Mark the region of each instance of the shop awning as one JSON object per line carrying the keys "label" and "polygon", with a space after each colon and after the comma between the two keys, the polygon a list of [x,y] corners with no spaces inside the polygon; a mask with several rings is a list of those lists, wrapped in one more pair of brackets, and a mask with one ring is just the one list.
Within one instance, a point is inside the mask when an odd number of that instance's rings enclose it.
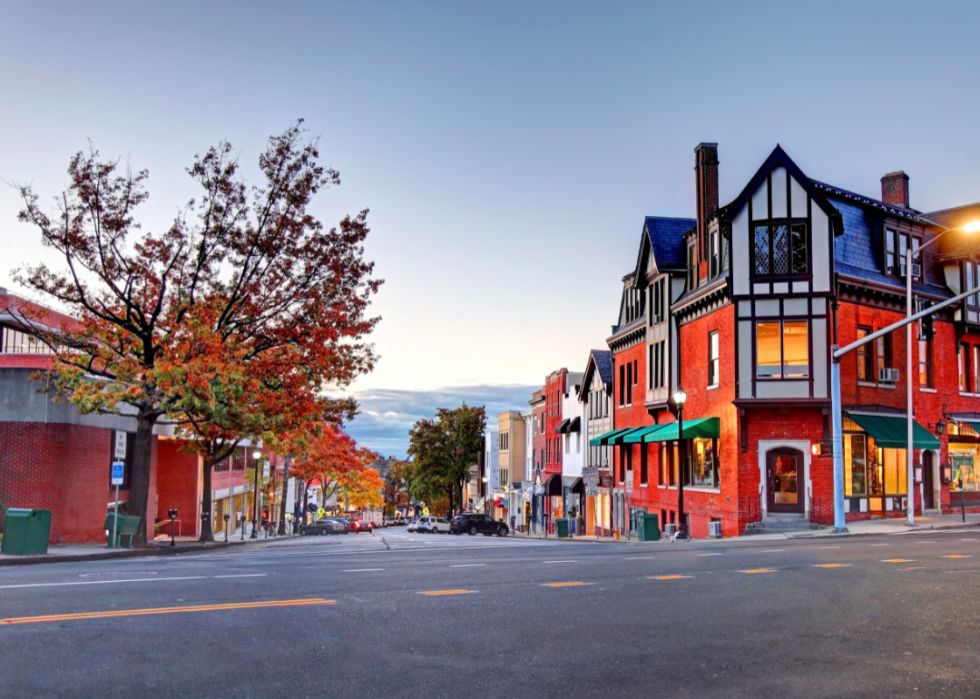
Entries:
{"label": "shop awning", "polygon": [[549,496],[562,496],[563,483],[561,474],[554,474],[548,478],[544,485],[544,495]]}
{"label": "shop awning", "polygon": [[580,417],[576,417],[571,420],[567,430],[570,433],[575,433],[580,432],[581,421]]}
{"label": "shop awning", "polygon": [[562,476],[563,487],[567,489],[570,492],[584,492],[584,488],[582,482],[582,478],[577,476]]}
{"label": "shop awning", "polygon": [[[896,417],[877,415],[870,415],[847,413],[848,417],[874,438],[878,447],[887,448],[903,449],[907,447],[907,421],[905,417]],[[915,449],[940,449],[939,439],[929,432],[925,427],[914,421],[913,426],[913,444]]]}
{"label": "shop awning", "polygon": [[602,446],[609,445],[614,439],[632,431],[636,428],[629,428],[625,429],[614,430],[594,438],[589,441],[589,446]]}
{"label": "shop awning", "polygon": [[[701,438],[708,439],[718,439],[720,435],[720,419],[715,417],[683,421],[683,439]],[[642,439],[644,443],[674,441],[678,439],[678,423],[668,423],[658,426],[658,430],[645,434]]]}
{"label": "shop awning", "polygon": [[627,444],[632,444],[643,443],[645,435],[655,433],[664,428],[666,425],[653,425],[651,426],[636,429],[623,436],[621,442]]}
{"label": "shop awning", "polygon": [[569,419],[564,419],[556,428],[556,434],[562,434],[567,432],[570,421]]}

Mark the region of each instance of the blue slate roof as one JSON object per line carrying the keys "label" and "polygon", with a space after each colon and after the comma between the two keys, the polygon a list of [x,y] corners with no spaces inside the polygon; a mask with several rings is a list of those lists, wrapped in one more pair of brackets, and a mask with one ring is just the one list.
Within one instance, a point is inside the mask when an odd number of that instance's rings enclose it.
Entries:
{"label": "blue slate roof", "polygon": [[647,216],[645,220],[645,228],[648,234],[654,253],[658,268],[678,268],[684,266],[683,234],[696,226],[696,219]]}
{"label": "blue slate roof", "polygon": [[612,355],[611,351],[605,350],[591,350],[593,360],[599,373],[600,377],[604,383],[609,384],[613,383],[613,372]]}
{"label": "blue slate roof", "polygon": [[812,184],[818,189],[825,193],[829,200],[833,199],[842,200],[877,209],[890,215],[916,222],[927,224],[931,222],[915,210],[893,205],[831,185],[811,179]]}
{"label": "blue slate roof", "polygon": [[[870,217],[866,208],[828,196],[829,202],[841,212],[844,232],[834,240],[835,269],[839,275],[894,288],[898,291],[905,291],[905,281],[885,274],[883,230],[881,222]],[[951,295],[947,287],[942,282],[942,273],[933,263],[932,268],[927,265],[925,284],[913,283],[914,288],[922,293],[946,297]],[[933,262],[933,251],[926,250],[927,262]]]}

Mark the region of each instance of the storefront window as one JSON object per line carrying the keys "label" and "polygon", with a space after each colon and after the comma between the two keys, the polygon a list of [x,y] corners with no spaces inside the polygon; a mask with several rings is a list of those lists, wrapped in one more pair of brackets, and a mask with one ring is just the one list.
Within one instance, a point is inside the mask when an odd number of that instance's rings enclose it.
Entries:
{"label": "storefront window", "polygon": [[714,487],[718,485],[718,470],[714,439],[696,438],[688,442],[688,448],[691,466],[691,472],[685,483],[696,486]]}
{"label": "storefront window", "polygon": [[980,456],[976,445],[954,444],[950,442],[949,449],[950,458],[953,468],[953,477],[950,486],[951,492],[960,492],[959,482],[962,477],[964,492],[980,492]]}
{"label": "storefront window", "polygon": [[883,463],[885,493],[892,494],[903,494],[907,492],[907,473],[906,450],[902,449],[879,449],[879,461]]}
{"label": "storefront window", "polygon": [[865,434],[846,434],[844,438],[844,459],[846,496],[861,496],[866,495],[867,471]]}

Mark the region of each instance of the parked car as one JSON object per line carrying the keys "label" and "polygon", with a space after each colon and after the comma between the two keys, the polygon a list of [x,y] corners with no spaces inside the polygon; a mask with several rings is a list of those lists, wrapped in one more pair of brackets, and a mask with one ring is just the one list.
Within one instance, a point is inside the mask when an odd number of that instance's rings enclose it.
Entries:
{"label": "parked car", "polygon": [[412,518],[407,524],[407,532],[417,532],[418,530],[420,520],[417,518]]}
{"label": "parked car", "polygon": [[487,536],[491,536],[495,534],[502,537],[507,536],[509,532],[509,528],[506,524],[499,522],[484,514],[472,513],[464,513],[454,517],[450,525],[450,530],[453,534],[460,535],[465,532],[472,536],[481,533]]}
{"label": "parked car", "polygon": [[339,524],[342,529],[341,533],[347,534],[351,532],[352,528],[352,524],[347,518],[341,517],[331,517],[330,520],[335,522]]}
{"label": "parked car", "polygon": [[374,526],[372,522],[368,521],[360,520],[356,520],[352,522],[352,531],[356,533],[364,532],[373,533]]}
{"label": "parked car", "polygon": [[301,527],[299,532],[301,536],[336,534],[347,533],[342,525],[336,521],[324,518]]}
{"label": "parked car", "polygon": [[424,516],[419,520],[418,529],[419,533],[450,533],[450,523],[445,518],[432,516]]}

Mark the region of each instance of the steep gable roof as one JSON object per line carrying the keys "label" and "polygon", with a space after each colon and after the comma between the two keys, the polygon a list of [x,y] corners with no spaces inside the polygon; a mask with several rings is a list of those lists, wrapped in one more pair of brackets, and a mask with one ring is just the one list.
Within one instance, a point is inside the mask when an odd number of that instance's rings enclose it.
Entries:
{"label": "steep gable roof", "polygon": [[585,372],[584,372],[581,385],[583,387],[579,395],[579,400],[583,402],[587,400],[587,393],[585,389],[589,384],[592,374],[597,373],[607,390],[611,390],[613,379],[613,374],[612,353],[608,350],[602,350],[592,349],[590,353]]}
{"label": "steep gable roof", "polygon": [[[647,216],[644,223],[644,237],[651,247],[659,270],[676,270],[683,269],[685,263],[683,245],[683,238],[685,233],[696,226],[696,219],[682,218]],[[643,260],[643,253],[644,245],[641,244],[637,268],[638,273]]]}

